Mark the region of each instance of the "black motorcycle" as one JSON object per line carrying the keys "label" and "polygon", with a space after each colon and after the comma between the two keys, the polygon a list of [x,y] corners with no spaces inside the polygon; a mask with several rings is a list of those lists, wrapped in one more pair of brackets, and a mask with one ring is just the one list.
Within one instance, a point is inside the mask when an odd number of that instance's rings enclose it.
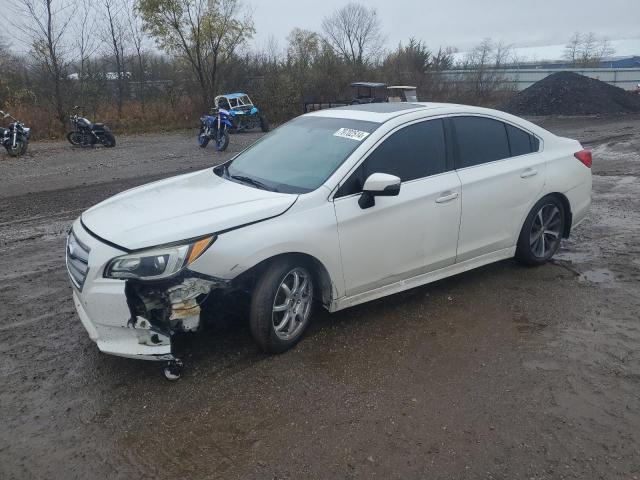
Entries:
{"label": "black motorcycle", "polygon": [[87,119],[78,115],[79,106],[74,108],[74,115],[70,117],[74,130],[67,134],[68,141],[73,145],[78,145],[84,147],[93,146],[99,143],[108,148],[116,147],[116,139],[107,126],[101,123],[93,123]]}
{"label": "black motorcycle", "polygon": [[4,118],[9,118],[14,121],[10,123],[9,128],[4,128],[0,129],[1,139],[3,145],[10,157],[16,157],[26,153],[30,136],[30,129],[13,117],[10,114],[0,110],[0,115]]}

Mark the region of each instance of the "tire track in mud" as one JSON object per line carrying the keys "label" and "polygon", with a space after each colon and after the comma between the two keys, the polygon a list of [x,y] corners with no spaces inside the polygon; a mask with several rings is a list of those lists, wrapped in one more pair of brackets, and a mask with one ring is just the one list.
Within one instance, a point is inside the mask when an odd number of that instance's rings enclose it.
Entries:
{"label": "tire track in mud", "polygon": [[[0,404],[4,407],[0,424],[0,478],[182,478],[186,477],[267,478],[331,477],[340,478],[404,477],[458,478],[475,474],[499,478],[609,477],[615,472],[628,479],[638,471],[640,379],[639,332],[634,313],[640,310],[639,283],[632,276],[640,233],[638,176],[618,153],[632,151],[639,143],[626,139],[608,146],[607,142],[622,126],[593,124],[593,119],[576,122],[593,127],[588,138],[602,137],[601,163],[594,171],[594,204],[591,216],[563,245],[560,261],[581,274],[604,267],[614,273],[612,282],[596,283],[553,265],[537,269],[523,269],[507,261],[334,315],[320,315],[302,343],[293,351],[271,358],[258,352],[244,328],[205,332],[202,336],[182,340],[190,366],[181,382],[168,384],[161,380],[157,366],[99,354],[76,317],[64,263],[65,230],[82,210],[121,190],[198,167],[202,156],[177,169],[169,160],[155,165],[144,159],[150,170],[125,179],[114,179],[101,168],[89,185],[79,185],[75,176],[64,177],[70,162],[64,148],[48,147],[51,179],[59,165],[59,179],[27,195],[14,176],[11,196],[0,192],[0,356]],[[150,136],[136,152],[168,149],[177,136]],[[107,161],[99,157],[126,152],[90,151],[93,161],[118,167],[125,160]],[[40,167],[37,151],[30,164]]]}

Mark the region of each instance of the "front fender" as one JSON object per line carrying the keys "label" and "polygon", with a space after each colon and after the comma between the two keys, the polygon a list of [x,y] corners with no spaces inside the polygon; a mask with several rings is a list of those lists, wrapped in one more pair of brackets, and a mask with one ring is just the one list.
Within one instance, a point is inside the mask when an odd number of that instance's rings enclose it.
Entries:
{"label": "front fender", "polygon": [[340,254],[338,233],[332,203],[326,202],[313,208],[300,210],[295,213],[287,212],[279,216],[221,234],[210,248],[197,260],[191,265],[190,269],[204,274],[230,280],[265,260],[275,256],[290,253],[301,253],[313,257],[323,265],[329,274],[336,299],[343,296],[345,291]]}

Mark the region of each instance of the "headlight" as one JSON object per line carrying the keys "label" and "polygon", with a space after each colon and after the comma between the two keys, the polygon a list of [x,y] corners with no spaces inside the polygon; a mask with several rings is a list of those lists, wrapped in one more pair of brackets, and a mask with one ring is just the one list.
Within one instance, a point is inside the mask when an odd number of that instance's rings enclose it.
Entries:
{"label": "headlight", "polygon": [[216,237],[209,236],[187,244],[169,246],[140,251],[112,259],[107,265],[104,272],[105,278],[153,280],[167,278],[177,273],[192,263],[212,244]]}

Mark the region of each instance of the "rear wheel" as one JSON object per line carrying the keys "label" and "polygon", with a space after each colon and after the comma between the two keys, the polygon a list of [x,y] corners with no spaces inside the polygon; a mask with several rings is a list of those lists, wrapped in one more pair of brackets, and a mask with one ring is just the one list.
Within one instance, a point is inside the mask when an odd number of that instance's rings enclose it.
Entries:
{"label": "rear wheel", "polygon": [[566,216],[562,202],[556,196],[547,196],[536,203],[527,217],[521,231],[516,250],[516,258],[525,264],[534,266],[543,264],[552,258],[559,248],[564,230]]}
{"label": "rear wheel", "polygon": [[105,133],[103,138],[102,141],[103,146],[107,148],[112,148],[116,146],[116,140],[114,136],[110,133]]}
{"label": "rear wheel", "polygon": [[270,131],[270,125],[268,121],[264,116],[260,116],[260,125],[262,132],[266,132],[265,133]]}
{"label": "rear wheel", "polygon": [[291,259],[281,259],[273,262],[265,271],[257,282],[252,295],[250,318],[251,331],[254,338],[264,351],[271,353],[281,353],[291,348],[299,341],[307,327],[311,318],[313,303],[313,278],[310,269],[297,260]]}

